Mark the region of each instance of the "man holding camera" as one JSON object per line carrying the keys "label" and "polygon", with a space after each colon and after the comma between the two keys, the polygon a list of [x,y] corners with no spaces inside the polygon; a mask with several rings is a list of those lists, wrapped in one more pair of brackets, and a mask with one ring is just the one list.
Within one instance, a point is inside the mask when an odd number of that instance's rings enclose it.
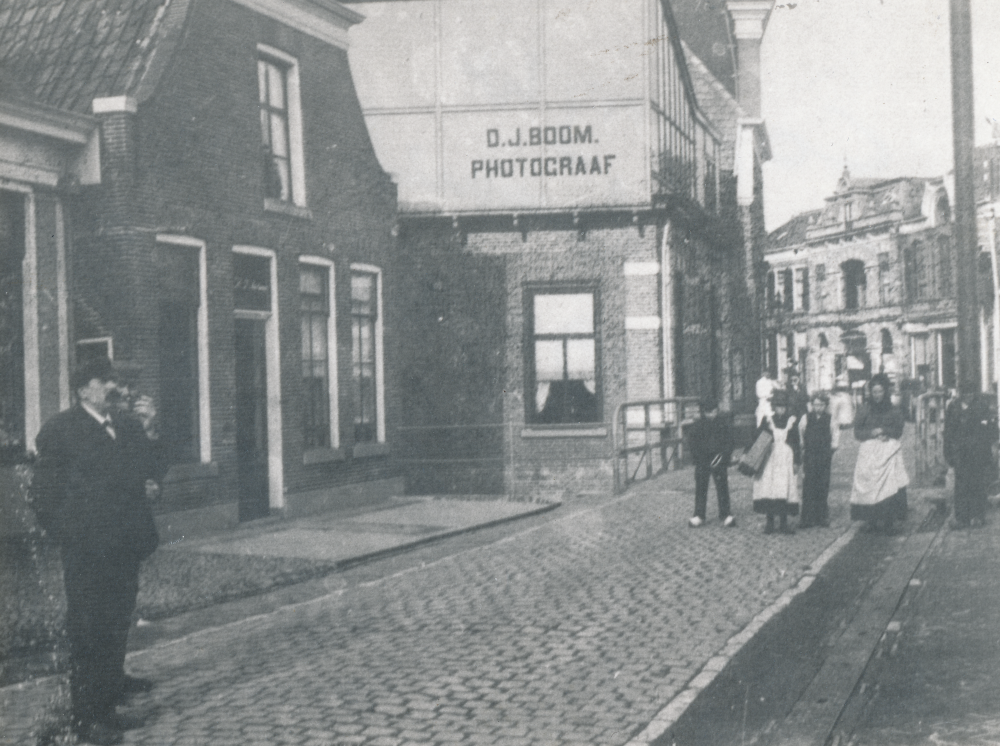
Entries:
{"label": "man holding camera", "polygon": [[128,414],[115,405],[121,394],[111,362],[103,356],[79,366],[70,382],[78,403],[49,420],[36,438],[37,457],[30,495],[40,525],[60,546],[67,600],[67,632],[70,649],[70,684],[72,704],[72,731],[84,742],[101,745],[121,743],[124,730],[141,724],[114,709],[127,695],[150,690],[153,682],[125,675],[124,665],[127,637],[136,601],[140,563],[157,548],[158,537],[149,501],[165,471],[156,444],[154,426],[155,411],[146,397]]}

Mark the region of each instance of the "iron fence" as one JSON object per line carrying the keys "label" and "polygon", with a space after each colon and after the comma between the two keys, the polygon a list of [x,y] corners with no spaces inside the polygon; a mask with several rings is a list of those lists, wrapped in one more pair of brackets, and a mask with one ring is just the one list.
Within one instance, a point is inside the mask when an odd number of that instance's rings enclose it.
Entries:
{"label": "iron fence", "polygon": [[654,474],[672,467],[679,468],[684,460],[684,428],[695,421],[698,415],[698,397],[674,397],[645,401],[627,402],[617,406],[613,420],[612,454],[615,492],[620,494],[631,483],[638,480],[639,473],[645,466],[645,479],[653,478]]}
{"label": "iron fence", "polygon": [[949,393],[944,391],[933,391],[919,395],[916,400],[915,413],[916,436],[915,443],[915,484],[929,486],[942,481],[948,469],[944,456],[944,431],[945,411],[948,401]]}

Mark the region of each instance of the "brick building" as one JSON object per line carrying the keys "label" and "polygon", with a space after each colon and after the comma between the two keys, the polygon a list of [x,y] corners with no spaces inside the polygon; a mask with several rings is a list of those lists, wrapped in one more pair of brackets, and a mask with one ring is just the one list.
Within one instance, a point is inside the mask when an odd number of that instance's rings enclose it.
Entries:
{"label": "brick building", "polygon": [[684,395],[717,395],[735,412],[752,411],[752,384],[759,370],[758,269],[763,247],[760,162],[768,157],[766,132],[759,116],[759,46],[772,3],[755,0],[699,2],[648,0],[513,0],[461,3],[448,0],[368,0],[351,3],[368,18],[352,32],[351,57],[365,116],[381,162],[400,184],[400,308],[401,456],[413,491],[504,491],[517,494],[605,489],[611,485],[612,417],[623,402]]}
{"label": "brick building", "polygon": [[800,214],[770,234],[766,257],[766,363],[772,374],[777,375],[794,365],[810,390],[829,390],[837,386],[860,387],[873,373],[884,372],[897,382],[914,378],[922,386],[954,388],[956,379],[956,336],[955,271],[951,232],[951,212],[947,185],[943,178],[854,179],[846,168],[824,208]]}
{"label": "brick building", "polygon": [[31,445],[42,421],[69,404],[68,372],[76,358],[107,351],[137,390],[158,400],[162,439],[173,463],[157,510],[168,538],[281,511],[294,514],[402,489],[387,454],[398,411],[391,298],[395,281],[391,263],[396,204],[395,188],[375,157],[355,93],[347,58],[348,29],[363,17],[332,0],[6,0],[0,10],[0,233],[4,258],[2,282],[16,290],[3,310],[4,359],[0,419],[11,461]]}

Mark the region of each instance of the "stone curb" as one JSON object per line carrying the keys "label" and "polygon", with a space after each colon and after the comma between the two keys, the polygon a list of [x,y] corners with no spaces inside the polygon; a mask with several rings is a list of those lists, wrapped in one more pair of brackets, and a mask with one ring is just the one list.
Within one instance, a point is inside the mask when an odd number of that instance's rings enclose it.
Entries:
{"label": "stone curb", "polygon": [[419,538],[396,546],[359,555],[333,563],[336,570],[346,569],[355,565],[384,558],[428,544],[443,539],[450,538],[480,530],[498,526],[521,519],[540,515],[560,507],[561,501],[554,501],[540,505],[535,509],[514,515],[504,517],[485,522],[453,529]]}

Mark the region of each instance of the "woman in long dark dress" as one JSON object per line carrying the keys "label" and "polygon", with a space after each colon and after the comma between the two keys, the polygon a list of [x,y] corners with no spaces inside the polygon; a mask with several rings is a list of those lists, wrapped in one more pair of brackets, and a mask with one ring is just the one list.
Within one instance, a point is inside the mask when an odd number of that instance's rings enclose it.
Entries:
{"label": "woman in long dark dress", "polygon": [[799,527],[829,526],[828,499],[832,460],[832,456],[839,444],[839,426],[832,422],[831,414],[827,412],[828,398],[825,394],[817,394],[812,399],[812,408],[801,422],[800,429],[803,445],[803,481],[802,510]]}
{"label": "woman in long dark dress", "polygon": [[850,501],[851,519],[868,521],[874,530],[892,531],[893,521],[905,519],[907,511],[906,488],[909,482],[903,459],[900,439],[904,425],[903,414],[890,402],[889,393],[891,383],[886,375],[880,374],[873,377],[869,383],[870,401],[859,410],[855,420],[855,437],[861,442],[854,475],[854,482]]}

